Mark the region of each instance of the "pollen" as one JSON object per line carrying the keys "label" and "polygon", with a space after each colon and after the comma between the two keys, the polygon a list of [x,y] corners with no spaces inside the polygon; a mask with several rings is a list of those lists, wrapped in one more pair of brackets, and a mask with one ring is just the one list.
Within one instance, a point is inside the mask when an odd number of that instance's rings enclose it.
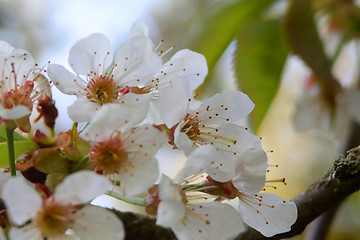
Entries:
{"label": "pollen", "polygon": [[34,220],[35,226],[40,229],[44,238],[54,238],[59,237],[64,234],[74,221],[74,215],[75,207],[71,205],[63,205],[54,201],[54,199],[51,198],[44,200],[42,209],[38,213]]}
{"label": "pollen", "polygon": [[119,93],[118,87],[115,82],[111,76],[104,76],[100,75],[95,77],[91,79],[90,80],[87,85],[86,90],[87,91],[86,96],[89,100],[100,104],[101,105],[108,103],[110,103],[116,100],[118,96],[118,91]]}
{"label": "pollen", "polygon": [[118,137],[114,137],[104,141],[95,143],[90,150],[89,156],[89,160],[91,164],[95,169],[97,171],[107,174],[117,173],[124,163],[126,163],[128,159],[128,153],[123,147],[122,141]]}

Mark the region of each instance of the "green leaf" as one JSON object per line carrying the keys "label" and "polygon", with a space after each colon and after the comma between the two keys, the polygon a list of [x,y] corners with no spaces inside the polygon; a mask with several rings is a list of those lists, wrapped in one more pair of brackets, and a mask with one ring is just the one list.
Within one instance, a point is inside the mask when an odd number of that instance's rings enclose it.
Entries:
{"label": "green leaf", "polygon": [[250,22],[255,19],[275,1],[273,0],[260,1],[258,0],[240,0],[242,1],[221,2],[212,6],[202,18],[198,20],[198,24],[195,29],[195,33],[191,39],[190,49],[203,54],[206,58],[209,69],[210,72],[226,49],[236,36],[240,29],[247,25]]}
{"label": "green leaf", "polygon": [[[14,141],[27,141],[29,140],[20,133],[15,131],[14,131]],[[6,136],[5,129],[4,125],[0,124],[0,140],[2,141],[6,141]]]}
{"label": "green leaf", "polygon": [[285,35],[288,44],[293,52],[302,58],[305,63],[310,67],[321,85],[324,93],[330,102],[334,102],[338,86],[338,84],[331,72],[331,63],[326,55],[314,21],[314,14],[310,0],[291,0],[289,3],[284,23]]}
{"label": "green leaf", "polygon": [[[15,160],[23,154],[27,152],[31,153],[35,151],[39,147],[34,142],[30,141],[14,141],[15,155]],[[7,142],[1,142],[0,145],[0,168],[4,168],[9,167],[8,158],[8,151]]]}
{"label": "green leaf", "polygon": [[60,151],[56,149],[50,148],[46,148],[36,151],[33,156],[35,168],[42,172],[49,174],[59,173],[60,174],[65,174],[65,175],[70,173],[70,164],[69,160],[65,159],[60,156]]}
{"label": "green leaf", "polygon": [[238,35],[237,48],[234,57],[234,63],[238,86],[247,94],[256,105],[250,117],[254,131],[258,131],[261,124],[270,106],[272,101],[276,94],[280,84],[282,70],[287,57],[288,51],[282,33],[282,22],[277,19],[259,20],[250,24]]}

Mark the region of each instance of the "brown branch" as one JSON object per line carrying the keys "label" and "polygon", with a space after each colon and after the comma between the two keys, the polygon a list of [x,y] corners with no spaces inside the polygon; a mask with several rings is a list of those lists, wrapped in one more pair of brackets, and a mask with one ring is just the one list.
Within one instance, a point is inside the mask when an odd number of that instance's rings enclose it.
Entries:
{"label": "brown branch", "polygon": [[[354,192],[360,190],[360,146],[348,151],[346,158],[342,156],[335,160],[333,167],[324,177],[310,186],[309,189],[293,199],[298,208],[298,218],[292,228],[289,232],[276,235],[270,238],[266,238],[256,231],[250,228],[245,232],[239,235],[236,239],[256,240],[267,239],[279,239],[288,238],[300,234],[310,222],[320,215],[338,204],[348,196]],[[114,210],[124,223],[126,231],[126,239],[176,239],[171,230],[162,228],[155,225],[155,219],[146,216],[142,216],[129,212],[122,213]]]}

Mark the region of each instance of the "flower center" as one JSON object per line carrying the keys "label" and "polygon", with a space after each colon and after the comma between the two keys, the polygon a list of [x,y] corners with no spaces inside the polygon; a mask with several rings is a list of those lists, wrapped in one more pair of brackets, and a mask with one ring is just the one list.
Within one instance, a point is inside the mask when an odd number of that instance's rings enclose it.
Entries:
{"label": "flower center", "polygon": [[75,207],[71,205],[63,205],[54,201],[53,199],[48,199],[43,202],[43,206],[41,211],[37,215],[34,221],[35,225],[40,229],[42,233],[44,238],[54,237],[62,236],[74,221],[74,213]]}
{"label": "flower center", "polygon": [[126,162],[128,158],[128,154],[123,148],[121,140],[115,137],[102,142],[98,142],[94,144],[90,150],[89,157],[90,162],[97,172],[98,171],[102,172],[105,174],[110,174],[118,172],[124,162]]}
{"label": "flower center", "polygon": [[118,95],[119,88],[115,83],[112,77],[110,76],[101,76],[103,75],[96,77],[91,79],[87,85],[86,89],[87,91],[86,97],[91,101],[96,102],[102,105],[106,103],[110,103],[117,99]]}
{"label": "flower center", "polygon": [[10,109],[18,105],[23,105],[27,107],[31,110],[33,105],[33,101],[31,97],[31,94],[34,87],[34,85],[33,81],[26,81],[24,85],[22,85],[17,89],[12,89],[3,93],[1,96],[0,101],[4,108],[9,109]]}

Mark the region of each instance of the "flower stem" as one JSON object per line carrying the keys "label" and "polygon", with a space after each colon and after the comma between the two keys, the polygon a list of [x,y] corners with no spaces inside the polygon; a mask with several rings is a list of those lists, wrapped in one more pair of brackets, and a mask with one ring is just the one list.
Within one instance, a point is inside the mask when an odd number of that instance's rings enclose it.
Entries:
{"label": "flower stem", "polygon": [[117,199],[120,200],[124,201],[124,202],[139,206],[141,206],[145,207],[146,205],[146,198],[139,198],[127,196],[123,195],[113,191],[107,191],[106,194],[107,195]]}
{"label": "flower stem", "polygon": [[9,164],[10,172],[11,176],[16,176],[15,159],[14,146],[14,142],[13,135],[15,128],[10,128],[5,126],[6,138],[7,139],[8,153]]}
{"label": "flower stem", "polygon": [[83,157],[72,167],[71,171],[74,172],[78,171],[87,163],[89,159],[87,155]]}

